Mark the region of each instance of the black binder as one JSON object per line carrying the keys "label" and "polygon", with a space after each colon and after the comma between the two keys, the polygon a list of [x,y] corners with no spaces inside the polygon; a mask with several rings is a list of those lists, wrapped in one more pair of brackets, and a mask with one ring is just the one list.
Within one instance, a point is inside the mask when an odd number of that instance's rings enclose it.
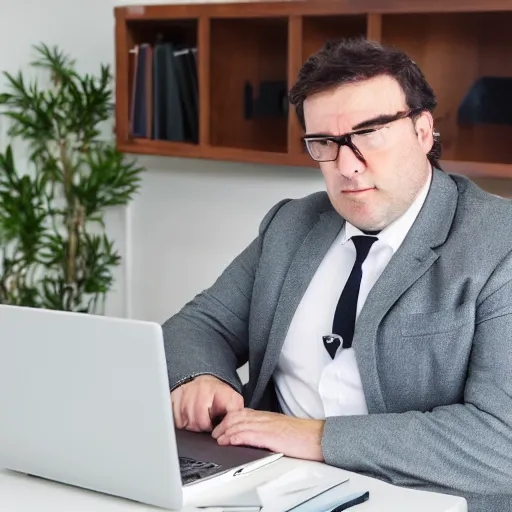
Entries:
{"label": "black binder", "polygon": [[187,57],[188,71],[192,80],[192,89],[194,109],[195,114],[198,125],[199,123],[199,88],[197,66],[197,60],[196,56],[197,52],[197,49],[193,48],[188,49]]}
{"label": "black binder", "polygon": [[154,139],[159,140],[178,141],[185,141],[186,139],[184,116],[178,81],[174,51],[174,46],[170,43],[159,43],[155,46],[154,53],[154,72],[153,105],[154,127]]}
{"label": "black binder", "polygon": [[176,50],[174,53],[175,67],[182,105],[182,110],[184,114],[185,138],[194,143],[198,143],[198,134],[199,130],[198,125],[197,92],[197,76],[194,82],[194,77],[190,61],[191,57],[190,49],[187,48],[182,50]]}
{"label": "black binder", "polygon": [[149,52],[148,51],[149,45],[145,44],[140,44],[135,49],[136,54],[135,58],[131,112],[131,135],[134,137],[149,137],[148,128],[148,124],[150,117],[150,112],[148,112],[148,96],[151,92],[148,88],[148,63],[147,61]]}

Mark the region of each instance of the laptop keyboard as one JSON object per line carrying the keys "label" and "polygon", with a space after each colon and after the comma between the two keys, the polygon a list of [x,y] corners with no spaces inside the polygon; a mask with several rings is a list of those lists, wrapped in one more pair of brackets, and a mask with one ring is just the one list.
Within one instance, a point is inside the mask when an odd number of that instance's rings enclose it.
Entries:
{"label": "laptop keyboard", "polygon": [[221,466],[218,464],[211,462],[202,461],[186,457],[180,457],[179,458],[182,481],[183,485],[220,472]]}

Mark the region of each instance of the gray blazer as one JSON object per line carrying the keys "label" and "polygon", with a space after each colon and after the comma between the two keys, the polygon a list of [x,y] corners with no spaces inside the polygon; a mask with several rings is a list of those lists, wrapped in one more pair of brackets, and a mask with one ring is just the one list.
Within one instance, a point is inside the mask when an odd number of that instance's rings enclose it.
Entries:
{"label": "gray blazer", "polygon": [[[390,481],[394,484],[466,496],[471,511],[496,512],[512,511],[512,202],[484,192],[467,179],[435,170],[428,197],[411,230],[371,291],[357,321],[353,343],[370,415],[328,417],[323,436],[323,450],[326,463]],[[171,390],[195,374],[213,374],[243,393],[247,407],[271,410],[277,408],[272,377],[291,319],[322,258],[344,224],[323,191],[301,199],[280,201],[262,220],[258,237],[229,265],[216,282],[163,325]],[[249,381],[243,388],[235,369],[249,361]]]}

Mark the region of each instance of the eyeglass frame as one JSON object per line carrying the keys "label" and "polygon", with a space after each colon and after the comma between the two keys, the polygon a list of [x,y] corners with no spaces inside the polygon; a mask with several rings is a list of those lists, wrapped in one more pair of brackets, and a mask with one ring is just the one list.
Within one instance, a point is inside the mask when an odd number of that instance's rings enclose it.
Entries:
{"label": "eyeglass frame", "polygon": [[[315,162],[330,162],[338,159],[341,146],[345,146],[349,147],[360,161],[366,165],[366,160],[360,151],[351,139],[353,135],[362,135],[375,132],[383,128],[387,125],[393,122],[415,116],[426,110],[423,108],[415,108],[409,110],[397,112],[395,115],[381,115],[367,121],[363,121],[360,125],[382,125],[375,128],[361,128],[345,134],[338,136],[327,134],[315,134],[303,136],[301,139],[305,145],[309,155]],[[309,149],[308,144],[308,140],[328,140],[337,144],[337,149],[335,158],[324,160],[318,160],[314,158]]]}

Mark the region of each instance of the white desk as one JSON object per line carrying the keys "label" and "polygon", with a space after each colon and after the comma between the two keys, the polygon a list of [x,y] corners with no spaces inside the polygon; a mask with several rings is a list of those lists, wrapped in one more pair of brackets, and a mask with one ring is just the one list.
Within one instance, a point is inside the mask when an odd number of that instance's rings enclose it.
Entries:
{"label": "white desk", "polygon": [[[158,508],[140,504],[126,500],[113,497],[11,472],[0,470],[0,512],[154,512],[164,510]],[[350,476],[349,482],[342,484],[355,492],[359,490],[370,490],[370,499],[365,503],[351,508],[349,512],[467,512],[466,500],[460,497],[400,488],[375,479],[362,476],[355,473],[347,472]],[[236,482],[236,489],[229,484],[221,485],[215,492],[216,496],[232,492],[240,493],[246,488],[252,487],[265,480],[271,475],[276,477],[291,469],[305,465],[317,463],[284,458],[251,474]],[[188,507],[181,512],[193,512],[199,509]]]}

